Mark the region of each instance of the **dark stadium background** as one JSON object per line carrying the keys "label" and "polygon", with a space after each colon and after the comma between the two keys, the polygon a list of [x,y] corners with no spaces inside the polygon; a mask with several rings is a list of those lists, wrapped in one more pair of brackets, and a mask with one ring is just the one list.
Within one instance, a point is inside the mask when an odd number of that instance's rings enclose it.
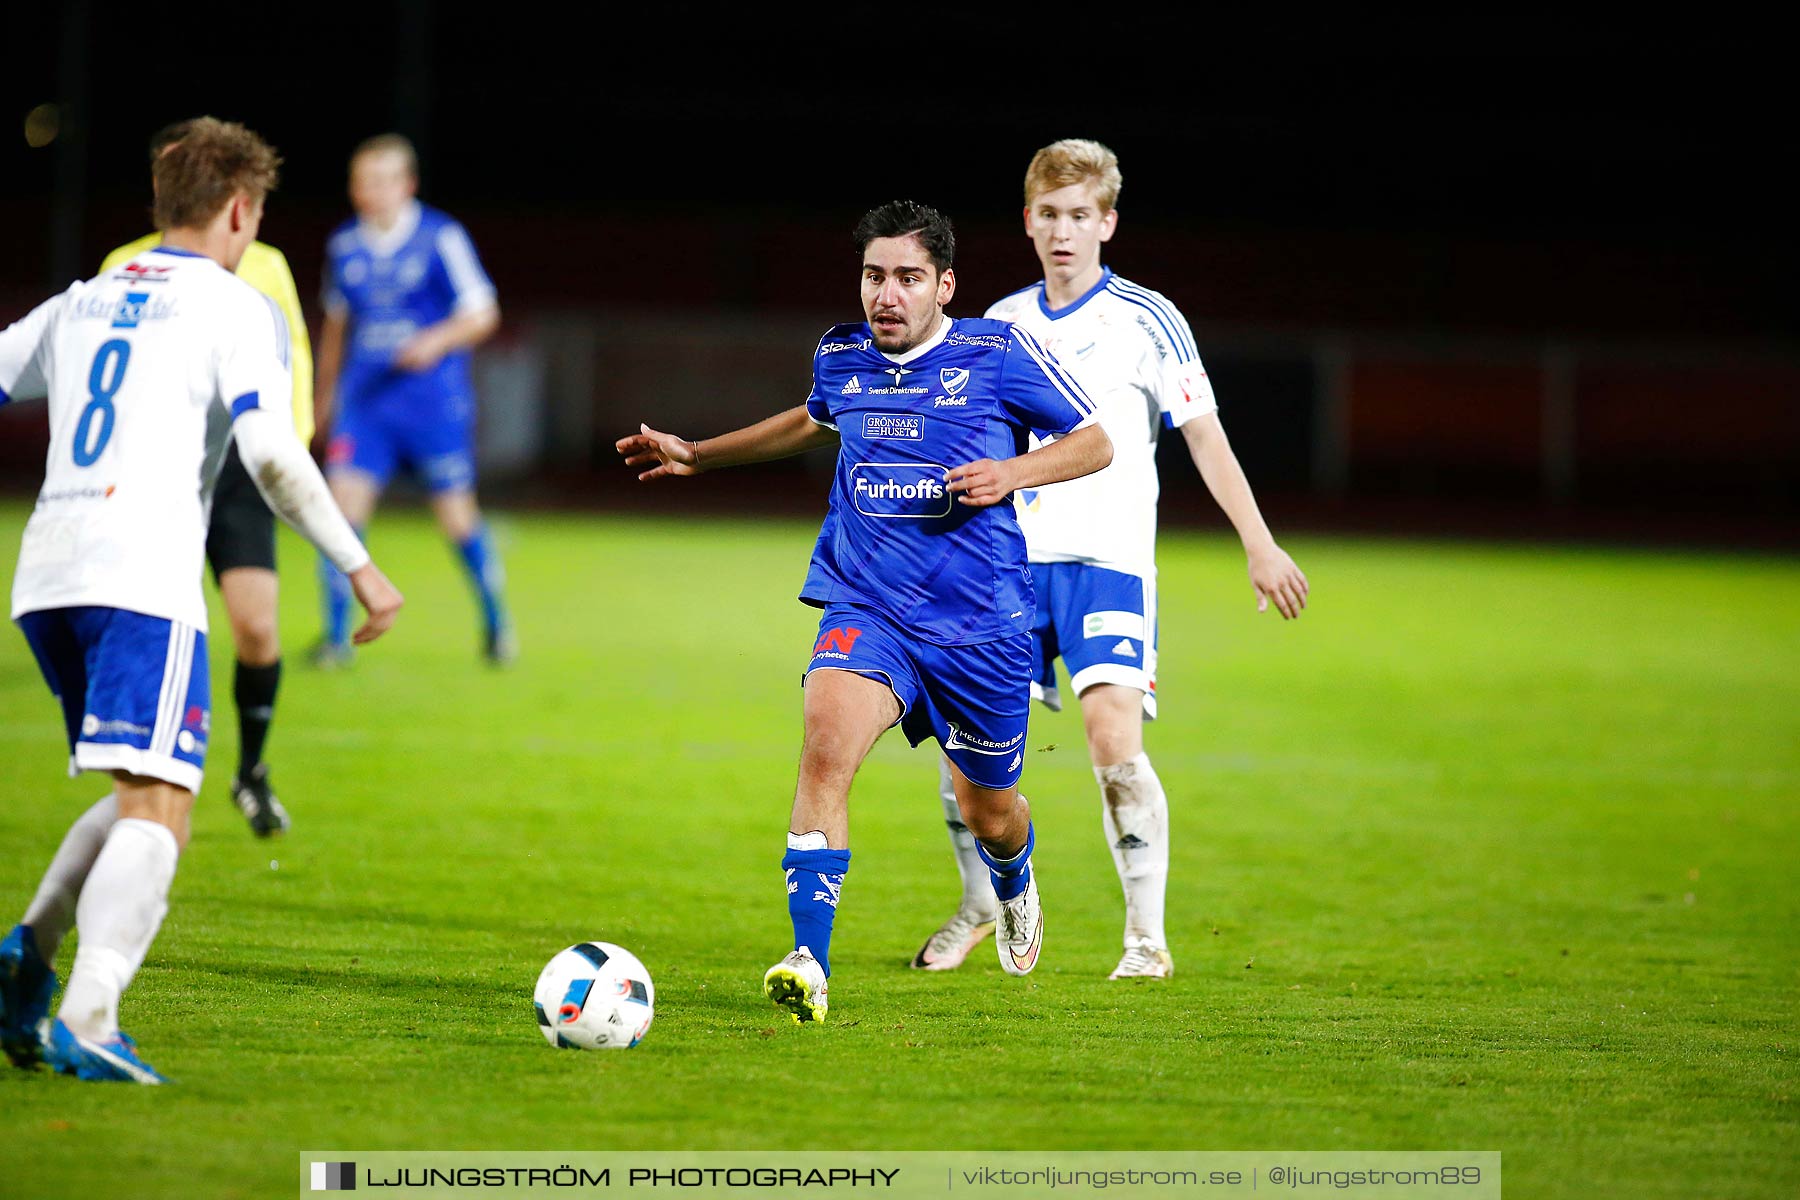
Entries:
{"label": "dark stadium background", "polygon": [[[959,316],[1035,279],[1036,264],[1017,226],[1022,168],[1035,147],[1061,136],[1098,136],[1120,152],[1126,181],[1110,264],[1173,298],[1193,322],[1235,444],[1276,525],[1774,544],[1791,539],[1800,453],[1800,320],[1782,72],[1721,47],[1626,61],[1609,31],[1513,30],[1499,47],[1472,25],[1377,55],[1319,25],[1171,26],[1098,14],[826,12],[721,30],[697,10],[595,15],[389,2],[254,14],[208,8],[143,19],[147,11],[83,2],[8,15],[14,64],[0,85],[0,218],[11,236],[0,266],[0,318],[12,319],[146,227],[145,136],[166,121],[203,112],[245,121],[275,142],[288,160],[263,236],[287,252],[315,323],[320,247],[342,216],[345,154],[362,136],[397,128],[424,154],[424,197],[465,220],[500,290],[507,326],[485,358],[489,495],[505,502],[616,507],[649,503],[611,456],[610,441],[645,418],[699,435],[799,401],[816,332],[857,314],[848,230],[864,207],[903,194],[938,205],[959,223]],[[816,462],[706,478],[682,493],[688,502],[812,512],[823,504]],[[42,445],[39,409],[0,413],[0,481],[9,492],[35,489]],[[1189,466],[1176,437],[1164,440],[1164,524],[1224,525]],[[25,116],[55,103],[61,132],[47,147],[26,145]]]}

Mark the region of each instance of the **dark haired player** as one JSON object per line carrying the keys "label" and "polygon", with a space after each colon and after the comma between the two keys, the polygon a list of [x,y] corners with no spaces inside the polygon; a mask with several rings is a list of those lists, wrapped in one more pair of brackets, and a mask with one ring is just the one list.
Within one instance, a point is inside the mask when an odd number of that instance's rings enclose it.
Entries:
{"label": "dark haired player", "polygon": [[[836,325],[818,343],[807,403],[742,429],[694,443],[644,426],[617,446],[646,481],[781,457],[836,443],[840,449],[829,506],[800,598],[824,611],[805,680],[804,743],[783,864],[795,949],[765,974],[764,993],[799,1021],[822,1021],[827,1013],[830,933],[848,863],[848,792],[859,765],[884,732],[897,724],[914,745],[935,737],[952,766],[962,816],[980,846],[998,898],[998,952],[1003,969],[1018,976],[1033,970],[1041,947],[1042,919],[1030,863],[1034,837],[1027,804],[1018,792],[1027,727],[1034,599],[1025,546],[1009,497],[1016,490],[1087,475],[1110,462],[1111,446],[1080,386],[1027,333],[993,320],[948,318],[943,311],[955,292],[953,229],[936,210],[902,200],[873,209],[857,227],[864,322]],[[1027,454],[1033,433],[1045,444]]]}

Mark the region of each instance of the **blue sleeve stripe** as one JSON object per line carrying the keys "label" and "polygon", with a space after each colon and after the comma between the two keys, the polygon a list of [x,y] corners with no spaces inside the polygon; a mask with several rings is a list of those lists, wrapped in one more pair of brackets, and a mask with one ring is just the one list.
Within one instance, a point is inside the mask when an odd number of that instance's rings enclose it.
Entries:
{"label": "blue sleeve stripe", "polygon": [[255,391],[250,391],[239,396],[231,402],[230,411],[234,420],[245,413],[259,408],[259,393]]}
{"label": "blue sleeve stripe", "polygon": [[1094,406],[1079,383],[1046,352],[1027,331],[1021,328],[1018,339],[1044,373],[1079,413],[1084,416],[1089,415],[1094,411]]}
{"label": "blue sleeve stripe", "polygon": [[0,405],[4,405],[10,402],[11,398],[4,388],[0,388]]}
{"label": "blue sleeve stripe", "polygon": [[1146,309],[1155,317],[1168,335],[1179,361],[1185,362],[1199,357],[1197,347],[1185,318],[1165,297],[1115,276],[1108,288],[1116,295]]}
{"label": "blue sleeve stripe", "polygon": [[1198,359],[1198,351],[1184,318],[1166,300],[1115,277],[1108,285],[1108,290],[1119,297],[1148,311],[1157,321],[1170,341],[1178,362],[1188,362]]}
{"label": "blue sleeve stripe", "polygon": [[1039,346],[1029,333],[1020,327],[1015,326],[1016,340],[1024,347],[1046,376],[1072,405],[1082,417],[1090,415],[1094,412],[1094,405],[1078,382]]}
{"label": "blue sleeve stripe", "polygon": [[1182,341],[1197,355],[1197,346],[1194,342],[1188,323],[1179,311],[1167,298],[1156,292],[1115,275],[1108,283],[1120,295],[1132,298],[1154,311],[1171,326]]}

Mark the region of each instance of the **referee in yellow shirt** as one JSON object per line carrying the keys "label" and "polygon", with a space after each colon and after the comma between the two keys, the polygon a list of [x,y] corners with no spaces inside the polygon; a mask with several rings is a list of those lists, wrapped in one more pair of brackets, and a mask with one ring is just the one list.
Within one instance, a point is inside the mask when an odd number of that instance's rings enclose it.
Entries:
{"label": "referee in yellow shirt", "polygon": [[[275,519],[243,465],[234,441],[229,448],[214,491],[206,553],[229,618],[237,658],[233,692],[239,720],[240,762],[232,783],[232,797],[258,837],[286,832],[290,819],[272,790],[263,751],[272,720],[281,674],[278,616]],[[243,256],[236,275],[273,300],[284,314],[290,334],[293,420],[302,444],[310,443],[314,430],[312,354],[294,280],[281,251],[254,241]],[[154,233],[114,250],[102,263],[102,276],[161,242],[161,233]],[[149,147],[152,164],[182,138],[188,123],[178,122],[155,133]]]}

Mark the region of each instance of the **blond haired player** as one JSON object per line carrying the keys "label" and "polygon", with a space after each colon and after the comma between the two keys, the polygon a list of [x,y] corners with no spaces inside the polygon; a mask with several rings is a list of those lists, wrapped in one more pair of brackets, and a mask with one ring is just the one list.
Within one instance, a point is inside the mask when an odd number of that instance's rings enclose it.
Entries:
{"label": "blond haired player", "polygon": [[[1092,475],[1015,495],[1038,595],[1034,641],[1034,698],[1060,709],[1054,662],[1061,657],[1081,707],[1086,738],[1102,801],[1103,826],[1125,896],[1124,954],[1109,978],[1167,978],[1173,972],[1164,912],[1169,850],[1167,797],[1143,746],[1143,721],[1156,715],[1155,670],[1157,619],[1154,551],[1159,484],[1154,453],[1162,428],[1178,428],[1207,487],[1241,537],[1260,612],[1272,603],[1285,619],[1297,617],[1307,602],[1307,578],[1271,536],[1219,420],[1215,398],[1186,320],[1166,298],[1102,267],[1101,250],[1117,229],[1121,177],[1115,153],[1095,141],[1066,139],[1037,151],[1026,172],[1024,224],[1042,266],[1042,280],[995,303],[985,315],[1023,326],[1060,360],[1093,398],[1116,450],[1111,465]],[[958,910],[920,949],[912,966],[932,970],[954,969],[993,928],[993,895],[944,773],[940,789],[965,893]]]}
{"label": "blond haired player", "polygon": [[[266,143],[242,126],[199,117],[154,165],[156,218],[164,241],[109,274],[73,284],[0,334],[0,400],[47,395],[50,436],[45,482],[21,541],[12,612],[63,712],[71,770],[110,773],[114,791],[80,816],[66,834],[20,924],[0,941],[0,1045],[18,1066],[34,1067],[39,1057],[80,1079],[164,1083],[118,1026],[119,1003],[161,925],[203,770],[211,712],[201,574],[211,489],[230,433],[251,476],[274,509],[348,573],[369,616],[357,640],[371,641],[392,625],[402,598],[368,557],[291,426],[287,325],[273,303],[232,274],[256,234],[279,161]],[[79,945],[56,1018],[49,1017],[55,952],[72,925],[79,930]]]}
{"label": "blond haired player", "polygon": [[[232,798],[259,838],[286,832],[291,820],[274,792],[263,752],[273,719],[282,671],[279,631],[274,517],[246,472],[234,442],[228,450],[215,489],[205,551],[229,619],[236,658],[233,694],[239,722],[239,762],[231,784]],[[313,366],[306,326],[292,274],[282,251],[256,240],[246,248],[235,274],[277,305],[286,324],[292,377],[291,409],[295,431],[303,445],[313,437]],[[112,251],[101,264],[104,277],[162,243],[163,234],[157,231]],[[177,122],[158,131],[149,142],[151,164],[180,139],[189,122]]]}

